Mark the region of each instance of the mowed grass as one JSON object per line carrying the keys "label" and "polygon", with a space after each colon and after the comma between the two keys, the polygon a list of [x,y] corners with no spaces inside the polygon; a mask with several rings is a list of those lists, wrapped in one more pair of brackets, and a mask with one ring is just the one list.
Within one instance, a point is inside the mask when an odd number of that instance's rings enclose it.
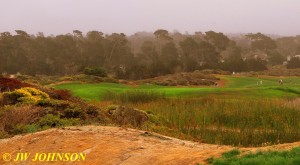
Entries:
{"label": "mowed grass", "polygon": [[[226,81],[226,85],[223,87],[168,87],[164,86],[152,85],[128,86],[120,84],[109,83],[89,84],[73,83],[61,84],[54,87],[60,89],[67,89],[73,92],[74,95],[78,96],[87,100],[94,100],[98,101],[103,99],[103,94],[107,92],[123,93],[129,90],[138,90],[151,91],[155,92],[164,93],[168,97],[194,97],[198,96],[200,97],[210,95],[227,95],[229,98],[238,96],[239,97],[266,97],[270,98],[287,97],[295,97],[299,96],[300,92],[300,78],[296,77],[287,78],[265,77],[266,78],[246,77],[220,76],[220,78]],[[283,85],[279,85],[278,80],[283,79],[284,83]],[[262,80],[262,85],[258,85],[256,84]]]}
{"label": "mowed grass", "polygon": [[143,85],[136,87],[128,86],[120,84],[107,83],[91,84],[69,83],[65,84],[63,84],[55,86],[56,89],[65,89],[69,90],[76,96],[78,96],[87,100],[94,100],[98,101],[103,99],[102,95],[108,91],[118,93],[120,93],[131,90],[140,90],[158,92],[163,93],[168,97],[184,96],[193,95],[204,95],[212,93],[217,93],[221,91],[221,89],[217,88],[212,88],[180,87],[168,87],[153,85]]}

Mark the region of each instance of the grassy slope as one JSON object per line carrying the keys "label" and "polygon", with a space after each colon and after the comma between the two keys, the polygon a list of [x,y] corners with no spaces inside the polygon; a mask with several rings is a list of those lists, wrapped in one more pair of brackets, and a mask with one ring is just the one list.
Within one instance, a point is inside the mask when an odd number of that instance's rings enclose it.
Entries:
{"label": "grassy slope", "polygon": [[[87,100],[101,100],[101,94],[108,90],[119,93],[128,90],[132,90],[136,89],[157,91],[164,92],[168,97],[181,96],[202,96],[210,94],[220,94],[233,97],[237,95],[239,96],[254,97],[292,97],[299,96],[300,92],[300,77],[285,78],[267,77],[262,78],[250,77],[240,77],[224,76],[220,76],[220,78],[226,80],[227,82],[226,86],[221,88],[222,87],[169,87],[153,85],[142,85],[137,87],[127,86],[120,84],[107,83],[91,84],[70,83],[57,85],[55,88],[62,89],[67,89],[72,91],[75,95],[83,98]],[[279,79],[284,79],[282,80],[287,83],[281,86],[277,83]],[[258,86],[256,85],[259,80],[263,80],[263,84]]]}

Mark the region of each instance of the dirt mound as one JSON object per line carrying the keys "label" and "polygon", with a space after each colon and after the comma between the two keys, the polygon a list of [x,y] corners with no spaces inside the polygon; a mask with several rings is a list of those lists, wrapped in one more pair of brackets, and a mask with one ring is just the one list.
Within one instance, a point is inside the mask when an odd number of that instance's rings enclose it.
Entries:
{"label": "dirt mound", "polygon": [[[91,126],[86,126],[82,127],[72,127],[60,129],[54,129],[22,136],[16,136],[12,138],[0,140],[0,153],[1,159],[5,152],[12,155],[12,158],[15,158],[16,154],[22,152],[28,152],[34,155],[37,153],[51,153],[56,152],[60,153],[73,152],[82,153],[86,154],[86,159],[83,161],[69,162],[46,162],[34,163],[37,164],[63,164],[67,163],[72,164],[148,164],[191,164],[204,163],[207,158],[220,156],[222,153],[233,149],[233,147],[198,143],[176,139],[149,132],[142,131],[117,127]],[[266,147],[260,149],[278,148],[281,149],[288,149],[294,146],[299,146],[300,142],[296,143],[286,144],[276,146]],[[240,150],[254,151],[260,148],[245,148]],[[6,162],[0,159],[0,164],[9,164],[13,162]],[[22,164],[34,164],[30,159]]]}

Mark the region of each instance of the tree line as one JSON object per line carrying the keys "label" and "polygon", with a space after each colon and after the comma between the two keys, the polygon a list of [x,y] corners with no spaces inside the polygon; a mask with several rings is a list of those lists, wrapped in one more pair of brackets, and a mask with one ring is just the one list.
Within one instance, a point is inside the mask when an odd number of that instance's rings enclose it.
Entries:
{"label": "tree line", "polygon": [[[285,62],[288,68],[300,68],[300,58],[294,55],[300,54],[300,36],[290,37],[285,37],[274,39],[266,35],[259,33],[243,35],[236,37],[229,37],[220,32],[209,31],[204,33],[198,32],[194,34],[182,34],[178,32],[170,33],[166,30],[162,29],[158,29],[153,33],[137,33],[131,36],[127,36],[122,33],[105,34],[99,31],[90,31],[85,34],[78,30],[74,30],[72,34],[46,36],[42,33],[31,35],[24,31],[20,30],[16,30],[14,35],[9,32],[4,32],[0,33],[0,72],[5,73],[14,74],[18,72],[22,74],[35,75],[70,75],[98,70],[104,71],[118,78],[129,79],[140,79],[181,72],[190,72],[195,70],[208,69],[220,69],[234,72],[266,70],[268,66],[281,65]],[[287,60],[288,55],[290,57],[288,62]]]}

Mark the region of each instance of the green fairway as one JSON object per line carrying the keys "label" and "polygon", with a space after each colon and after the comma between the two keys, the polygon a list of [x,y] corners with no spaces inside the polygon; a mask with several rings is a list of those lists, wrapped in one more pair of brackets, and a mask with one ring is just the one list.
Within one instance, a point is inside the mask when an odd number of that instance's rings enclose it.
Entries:
{"label": "green fairway", "polygon": [[167,97],[182,96],[191,95],[195,95],[199,94],[203,95],[211,93],[216,93],[222,90],[219,88],[203,88],[175,87],[168,87],[153,85],[144,85],[136,87],[127,86],[119,84],[108,83],[90,84],[70,83],[66,83],[68,84],[63,84],[56,86],[55,87],[55,88],[60,89],[67,89],[73,92],[74,95],[81,97],[87,100],[101,100],[101,96],[104,92],[109,91],[119,93],[123,92],[127,90],[150,90],[156,92],[161,92],[165,93]]}
{"label": "green fairway", "polygon": [[[104,92],[109,91],[117,93],[121,93],[128,90],[141,90],[159,92],[165,93],[166,97],[183,97],[187,96],[192,97],[210,95],[208,94],[215,95],[233,97],[267,97],[271,98],[282,97],[296,97],[300,95],[300,78],[298,77],[285,78],[269,77],[260,78],[254,77],[244,77],[222,76],[218,77],[226,81],[226,85],[223,87],[171,87],[152,85],[141,85],[136,87],[123,85],[122,84],[106,83],[91,84],[71,83],[61,84],[54,87],[57,89],[67,89],[73,92],[74,95],[78,96],[87,100],[101,100],[101,96]],[[279,85],[278,80],[282,79],[284,83],[283,85]]]}

